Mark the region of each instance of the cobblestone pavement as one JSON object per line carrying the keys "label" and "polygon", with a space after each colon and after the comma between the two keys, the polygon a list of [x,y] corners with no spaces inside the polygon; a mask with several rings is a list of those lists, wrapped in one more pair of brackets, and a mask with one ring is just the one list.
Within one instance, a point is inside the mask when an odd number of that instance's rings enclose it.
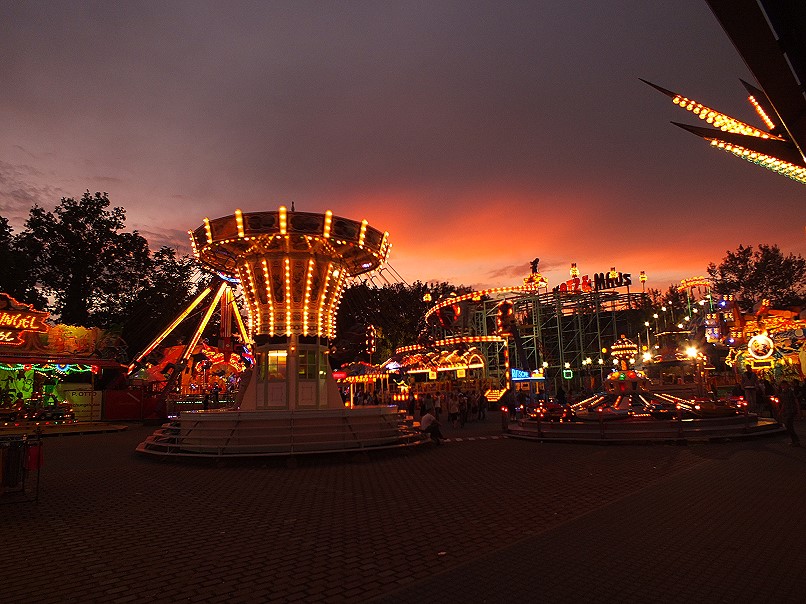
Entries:
{"label": "cobblestone pavement", "polygon": [[337,457],[219,464],[159,461],[135,455],[134,448],[154,427],[133,426],[123,432],[46,438],[39,502],[0,505],[0,538],[5,546],[5,561],[0,567],[0,602],[64,603],[69,602],[469,602],[528,601],[569,602],[591,599],[631,602],[803,602],[806,598],[806,450],[787,447],[783,436],[748,442],[690,445],[613,446],[550,444],[500,438],[500,421],[492,417],[487,423],[446,430],[449,441],[439,448],[429,444],[413,451]]}

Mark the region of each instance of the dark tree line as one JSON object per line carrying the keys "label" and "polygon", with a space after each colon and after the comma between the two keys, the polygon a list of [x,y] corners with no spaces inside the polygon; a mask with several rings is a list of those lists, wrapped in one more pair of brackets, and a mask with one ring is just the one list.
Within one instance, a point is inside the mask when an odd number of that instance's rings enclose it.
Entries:
{"label": "dark tree line", "polygon": [[415,343],[424,325],[424,315],[435,301],[452,293],[466,293],[468,288],[454,286],[445,282],[430,284],[417,281],[410,285],[395,283],[377,287],[366,282],[355,285],[345,291],[337,319],[336,358],[338,362],[349,362],[357,360],[369,360],[366,348],[366,326],[373,325],[376,331],[376,351],[373,355],[373,361],[381,362],[392,356],[396,348]]}
{"label": "dark tree line", "polygon": [[0,290],[8,293],[19,301],[50,312],[54,319],[63,324],[116,330],[127,343],[130,355],[145,346],[187,303],[198,287],[193,278],[197,268],[193,259],[185,256],[179,257],[174,249],[165,246],[153,253],[149,248],[147,240],[136,231],[125,232],[125,209],[111,206],[107,194],[87,192],[79,199],[63,198],[52,212],[36,205],[32,208],[21,232],[15,235],[4,217],[0,217],[0,253],[6,260],[0,264]]}
{"label": "dark tree line", "polygon": [[755,252],[752,246],[739,246],[735,252],[728,251],[720,264],[710,263],[707,270],[713,282],[715,292],[723,295],[734,294],[741,308],[749,312],[757,302],[767,298],[773,307],[783,308],[803,305],[806,298],[806,258],[791,253],[785,256],[777,245],[759,244]]}

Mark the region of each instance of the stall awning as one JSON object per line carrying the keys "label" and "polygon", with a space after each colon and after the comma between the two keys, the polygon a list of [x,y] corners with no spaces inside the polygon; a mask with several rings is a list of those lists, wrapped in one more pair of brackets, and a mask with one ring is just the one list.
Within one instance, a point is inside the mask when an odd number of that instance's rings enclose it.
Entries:
{"label": "stall awning", "polygon": [[13,365],[23,364],[54,365],[75,365],[96,366],[100,368],[125,368],[126,366],[112,359],[103,359],[87,357],[69,356],[14,355],[0,355],[0,364]]}

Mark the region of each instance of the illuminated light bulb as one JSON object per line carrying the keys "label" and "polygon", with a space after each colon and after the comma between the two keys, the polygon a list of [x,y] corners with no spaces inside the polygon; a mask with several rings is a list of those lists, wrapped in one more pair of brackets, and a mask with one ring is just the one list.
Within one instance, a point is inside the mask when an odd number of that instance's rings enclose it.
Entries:
{"label": "illuminated light bulb", "polygon": [[209,218],[205,217],[203,221],[204,223],[205,232],[206,238],[207,243],[210,244],[213,242],[210,223]]}
{"label": "illuminated light bulb", "polygon": [[287,235],[287,208],[284,206],[280,206],[279,211],[279,221],[280,235]]}

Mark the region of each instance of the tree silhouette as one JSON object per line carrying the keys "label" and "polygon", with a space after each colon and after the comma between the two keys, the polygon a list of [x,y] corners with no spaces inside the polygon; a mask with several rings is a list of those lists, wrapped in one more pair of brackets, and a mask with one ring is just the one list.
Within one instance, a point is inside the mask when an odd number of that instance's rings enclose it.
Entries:
{"label": "tree silhouette", "polygon": [[735,252],[728,251],[719,266],[713,263],[708,265],[708,273],[713,281],[713,290],[721,295],[735,294],[738,303],[743,310],[750,311],[756,303],[767,298],[774,307],[785,307],[804,304],[806,300],[806,260],[799,255],[790,254],[785,257],[777,245],[759,244],[755,252],[752,246],[739,246]]}

